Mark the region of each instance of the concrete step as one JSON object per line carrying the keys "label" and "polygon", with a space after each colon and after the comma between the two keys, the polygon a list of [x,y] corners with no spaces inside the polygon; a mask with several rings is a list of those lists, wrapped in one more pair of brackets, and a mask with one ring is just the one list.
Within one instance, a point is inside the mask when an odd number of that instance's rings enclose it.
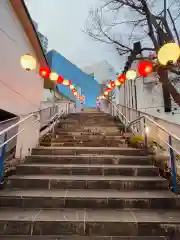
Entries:
{"label": "concrete step", "polygon": [[83,115],[85,116],[78,116],[63,118],[65,119],[60,119],[60,124],[61,122],[64,123],[80,123],[78,122],[86,124],[87,123],[97,123],[101,124],[102,122],[102,124],[107,123],[118,123],[122,124],[123,123],[119,120],[114,118],[115,117],[109,116],[96,116],[90,117]]}
{"label": "concrete step", "polygon": [[43,209],[39,210],[31,209],[33,210],[13,209],[1,209],[0,216],[0,234],[3,235],[51,235],[68,235],[72,237],[73,235],[88,236],[148,236],[163,236],[180,237],[180,211],[174,211],[142,210],[93,210],[87,209],[83,210],[75,209],[69,209],[53,210]]}
{"label": "concrete step", "polygon": [[32,155],[75,155],[90,154],[105,155],[109,154],[114,155],[136,156],[144,156],[148,154],[148,151],[144,149],[129,148],[109,147],[38,147],[33,149],[32,150]]}
{"label": "concrete step", "polygon": [[68,118],[72,119],[77,118],[89,118],[87,119],[96,118],[94,117],[99,118],[105,118],[103,117],[107,118],[110,117],[108,118],[113,118],[112,115],[108,114],[109,113],[97,112],[90,113],[86,112],[88,113],[84,112],[80,112],[82,113],[72,113],[68,115]]}
{"label": "concrete step", "polygon": [[77,140],[88,141],[98,141],[102,140],[107,141],[114,141],[116,142],[124,140],[124,137],[122,135],[114,136],[98,135],[84,135],[86,136],[81,135],[77,136],[67,135],[62,136],[56,135],[54,139],[52,139],[52,142],[61,141],[65,142],[74,140],[79,141]]}
{"label": "concrete step", "polygon": [[158,190],[168,189],[168,181],[163,178],[158,176],[148,177],[144,177],[122,176],[104,176],[90,175],[86,176],[82,175],[24,175],[16,175],[9,178],[7,182],[7,188],[22,189],[102,189],[131,190],[140,189],[149,190],[153,190],[160,189]]}
{"label": "concrete step", "polygon": [[30,163],[42,163],[61,164],[117,164],[136,165],[151,165],[152,163],[152,156],[140,156],[136,155],[132,156],[112,155],[93,155],[91,154],[79,155],[37,155],[33,154],[35,155],[29,156],[27,158],[27,162]]}
{"label": "concrete step", "polygon": [[105,176],[108,175],[129,176],[159,176],[159,169],[153,166],[149,165],[117,165],[103,165],[93,164],[95,165],[89,164],[56,164],[46,164],[40,163],[42,164],[24,164],[19,166],[17,170],[17,174],[20,175],[30,174],[34,175],[35,174],[40,175],[44,174],[51,175],[63,175],[101,175]]}
{"label": "concrete step", "polygon": [[77,190],[79,189],[71,190],[72,189],[66,190],[28,190],[10,190],[6,189],[6,190],[1,191],[0,200],[0,207],[3,208],[7,207],[20,208],[50,209],[67,208],[79,208],[83,209],[86,208],[95,209],[99,208],[108,209],[170,209],[180,209],[180,198],[176,196],[170,191],[137,191],[139,190],[133,191],[101,190]]}
{"label": "concrete step", "polygon": [[103,121],[86,121],[83,123],[79,121],[74,122],[73,120],[73,122],[67,121],[63,120],[65,121],[60,121],[60,123],[56,126],[60,128],[64,126],[69,126],[69,128],[77,126],[82,127],[82,123],[84,128],[88,128],[88,127],[90,128],[95,127],[93,128],[106,127],[120,127],[124,128],[124,124],[119,123],[111,120],[109,121],[101,120]]}
{"label": "concrete step", "polygon": [[77,140],[75,136],[75,139],[71,138],[67,139],[59,138],[52,139],[52,143],[54,144],[55,143],[60,143],[64,144],[69,143],[78,143],[89,144],[87,143],[92,144],[92,143],[97,144],[110,144],[108,143],[114,144],[112,143],[117,144],[124,143],[125,141],[126,140],[122,138],[116,139],[99,139],[101,138],[97,139],[80,139],[80,136]]}
{"label": "concrete step", "polygon": [[[104,141],[98,141],[100,142],[88,141],[85,142],[81,141],[72,141],[70,142],[52,142],[51,146],[54,147],[63,147],[63,146],[68,147],[72,147],[72,146],[76,147],[80,146],[78,147],[117,147],[124,148],[128,147],[128,144],[121,142]],[[43,147],[43,144],[42,145]]]}
{"label": "concrete step", "polygon": [[106,130],[102,129],[99,130],[95,129],[91,130],[87,129],[81,129],[73,128],[69,129],[71,128],[64,129],[60,128],[62,129],[56,130],[56,135],[100,135],[104,136],[102,135],[113,136],[117,136],[121,135],[121,134],[120,130],[116,128],[117,129],[110,130],[104,129]]}
{"label": "concrete step", "polygon": [[[3,235],[2,238],[4,240],[171,240],[170,238],[161,236],[157,237],[159,236],[151,237],[153,236],[148,236],[128,237],[129,236],[124,237],[120,236],[100,236],[63,236],[62,235],[58,236],[59,235],[49,236],[45,235],[41,236],[33,235],[35,236],[17,236]],[[175,240],[180,240],[178,239],[172,239]]]}
{"label": "concrete step", "polygon": [[84,126],[84,124],[78,124],[80,125],[76,125],[69,127],[70,126],[66,127],[56,127],[56,131],[57,133],[66,132],[83,132],[83,133],[87,132],[91,133],[92,132],[106,132],[104,131],[109,132],[119,132],[121,128],[118,128],[118,126],[105,127],[100,125],[96,126],[92,125],[93,126]]}

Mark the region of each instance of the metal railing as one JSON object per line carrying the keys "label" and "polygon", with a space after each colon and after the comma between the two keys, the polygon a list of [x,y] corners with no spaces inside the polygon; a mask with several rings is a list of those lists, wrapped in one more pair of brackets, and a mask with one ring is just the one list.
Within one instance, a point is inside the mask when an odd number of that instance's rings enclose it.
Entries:
{"label": "metal railing", "polygon": [[[177,176],[180,172],[180,168],[178,163],[178,159],[180,156],[180,138],[173,133],[166,129],[167,121],[164,121],[165,126],[163,126],[153,119],[154,118],[158,120],[156,117],[148,115],[145,113],[138,111],[134,109],[123,107],[125,106],[117,105],[109,100],[109,111],[111,115],[116,116],[120,119],[120,121],[124,123],[125,127],[130,129],[134,135],[143,136],[144,142],[144,147],[148,147],[149,143],[153,142],[157,144],[155,153],[159,154],[160,153],[164,155],[166,163],[167,164],[172,177],[172,189],[176,194],[178,190],[177,187]],[[168,124],[175,125],[173,129],[177,129],[177,131],[180,131],[180,126],[170,123]],[[160,122],[163,122],[163,119],[159,119]],[[159,145],[160,149],[157,148]]]}
{"label": "metal railing", "polygon": [[[40,129],[42,125],[43,126],[45,122],[42,113],[44,109],[41,110],[31,114],[20,120],[17,118],[15,123],[10,122],[8,123],[12,123],[11,125],[0,131],[0,139],[2,140],[0,144],[0,184],[3,184],[5,166],[6,152],[10,149],[14,147],[17,147],[17,144],[23,144],[23,141],[31,137],[29,134],[33,136],[33,132],[31,132],[31,128],[34,130],[34,135],[38,134],[37,135],[37,142],[33,139],[31,139],[35,142],[33,144],[37,145],[38,144],[39,136],[45,134],[52,129],[54,133],[54,128],[57,123],[62,115],[65,115],[69,113],[74,109],[74,105],[69,103],[67,103],[65,107],[61,107],[61,104],[54,109],[56,109],[56,113],[55,114],[52,118],[48,118],[51,124],[47,127],[47,131],[43,133],[44,132],[40,133]],[[18,137],[24,133],[26,131],[30,131],[29,133],[26,133],[24,140],[20,142],[22,143],[18,143]],[[23,147],[19,145],[20,151],[20,159],[21,157],[21,151],[23,151]],[[29,143],[30,145],[30,140],[28,143],[28,140],[26,146],[29,150],[32,146],[28,146]],[[39,125],[35,128],[31,127],[36,123]],[[53,111],[53,114],[48,115],[51,117],[54,113]],[[48,109],[48,112],[50,107],[45,109],[47,110]],[[43,124],[41,122],[42,120]]]}
{"label": "metal railing", "polygon": [[50,106],[45,108],[41,110],[40,111],[40,120],[41,118],[40,123],[41,127],[44,127],[47,123],[53,119],[58,112],[58,105],[52,105],[54,106]]}
{"label": "metal railing", "polygon": [[[18,122],[20,119],[19,117],[16,117],[3,121],[0,122],[0,131],[4,131],[3,130]],[[8,145],[7,143],[6,150],[8,152],[12,150],[10,149],[13,149],[15,145],[16,141],[16,138],[14,138]],[[14,128],[9,131],[8,131],[7,135],[8,135],[7,137],[9,138],[16,134],[18,131],[18,127],[16,127]],[[0,138],[0,144],[3,143],[4,139],[4,135],[1,135]]]}

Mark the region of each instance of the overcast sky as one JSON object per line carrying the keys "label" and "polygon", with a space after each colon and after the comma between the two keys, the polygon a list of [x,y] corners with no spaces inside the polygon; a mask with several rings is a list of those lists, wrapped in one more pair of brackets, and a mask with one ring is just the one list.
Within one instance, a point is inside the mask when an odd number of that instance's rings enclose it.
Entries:
{"label": "overcast sky", "polygon": [[86,18],[87,18],[89,9],[94,6],[100,1],[98,0],[36,0],[26,0],[26,2],[32,18],[39,24],[39,29],[42,33],[48,37],[49,43],[49,49],[54,49],[59,52],[75,64],[81,68],[95,63],[103,60],[107,60],[118,72],[122,64],[122,61],[118,55],[113,47],[106,44],[100,43],[93,40],[88,36],[82,32]]}

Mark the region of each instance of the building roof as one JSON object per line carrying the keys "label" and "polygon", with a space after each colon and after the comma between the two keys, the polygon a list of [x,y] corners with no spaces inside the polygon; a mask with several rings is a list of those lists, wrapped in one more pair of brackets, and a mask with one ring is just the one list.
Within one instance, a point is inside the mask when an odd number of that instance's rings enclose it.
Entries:
{"label": "building roof", "polygon": [[[33,21],[27,8],[23,0],[10,0],[11,5],[19,20],[33,48],[36,55],[36,57],[40,64],[40,66],[46,67],[50,67],[49,66],[46,56],[44,52],[35,27],[33,23]],[[56,85],[56,83],[50,80],[47,80],[47,78],[44,82],[44,88],[47,89],[55,89]]]}

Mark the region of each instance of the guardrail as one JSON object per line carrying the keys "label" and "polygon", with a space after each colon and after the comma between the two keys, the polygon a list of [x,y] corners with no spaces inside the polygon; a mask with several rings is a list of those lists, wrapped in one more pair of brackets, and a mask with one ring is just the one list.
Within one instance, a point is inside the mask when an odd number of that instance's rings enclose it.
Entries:
{"label": "guardrail", "polygon": [[[163,122],[167,125],[163,126],[152,118],[158,119],[156,117],[147,115],[145,113],[137,111],[137,110],[124,107],[125,106],[117,105],[109,100],[109,110],[110,114],[114,116],[118,116],[120,120],[125,124],[126,128],[130,128],[133,134],[136,135],[144,136],[144,143],[145,147],[148,147],[149,142],[156,142],[163,149],[163,153],[166,157],[169,156],[169,160],[167,163],[172,176],[172,191],[177,193],[177,173],[180,174],[180,169],[177,158],[180,158],[180,138],[173,133],[169,131],[165,126],[172,123]],[[175,128],[180,132],[180,126],[175,124]],[[159,121],[164,122],[160,118]],[[156,153],[158,151],[156,148]]]}
{"label": "guardrail", "polygon": [[[16,119],[16,122],[9,121],[9,126],[4,129],[0,131],[0,139],[2,140],[0,144],[0,184],[3,183],[5,166],[6,152],[10,149],[14,147],[16,147],[16,153],[15,157],[18,159],[22,159],[29,155],[31,153],[31,149],[36,146],[38,145],[39,141],[40,134],[40,130],[41,126],[43,126],[45,122],[44,119],[44,115],[42,114],[44,110],[42,110],[35,113],[33,113],[19,120],[19,118]],[[56,111],[55,115],[51,118],[47,117],[46,120],[46,125],[48,121],[48,120],[49,118],[50,123],[48,127],[48,131],[53,128],[54,130],[54,127],[62,115],[70,113],[74,108],[74,105],[73,105],[68,102],[66,107],[61,107],[61,104],[57,105],[54,109]],[[52,111],[51,111],[47,108],[49,113],[50,111],[51,113],[47,116],[51,116],[52,113]],[[41,133],[42,137],[42,134],[46,134],[46,131],[45,133]]]}

